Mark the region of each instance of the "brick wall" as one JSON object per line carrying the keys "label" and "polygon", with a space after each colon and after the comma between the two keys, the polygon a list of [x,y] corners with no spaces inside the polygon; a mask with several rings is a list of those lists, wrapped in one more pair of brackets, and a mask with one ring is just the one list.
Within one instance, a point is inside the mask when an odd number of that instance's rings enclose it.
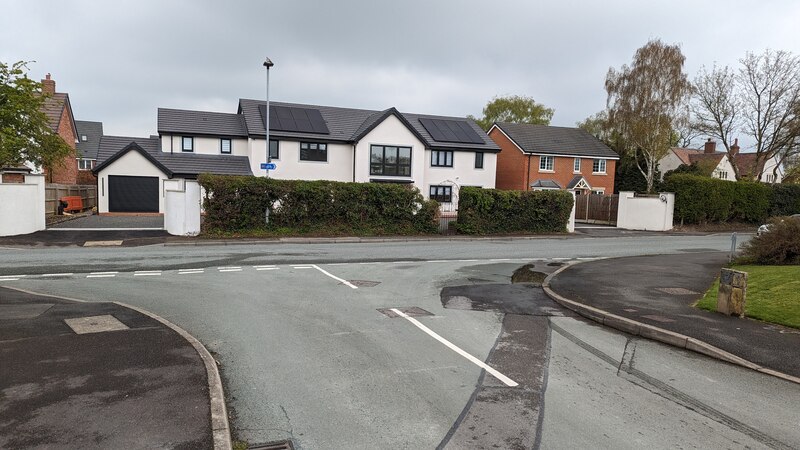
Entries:
{"label": "brick wall", "polygon": [[613,193],[616,160],[606,160],[606,170],[605,174],[592,174],[593,158],[581,158],[581,162],[580,173],[574,173],[574,158],[570,157],[554,157],[554,172],[539,172],[540,156],[533,156],[531,166],[530,182],[532,183],[539,179],[549,179],[554,180],[559,183],[562,187],[566,187],[575,175],[582,175],[593,189],[603,189],[605,193],[609,194]]}
{"label": "brick wall", "polygon": [[66,157],[47,171],[47,181],[50,183],[65,184],[76,184],[78,179],[78,166],[75,140],[74,125],[71,119],[72,115],[67,105],[62,113],[60,122],[58,128],[58,134],[72,149],[71,154]]}
{"label": "brick wall", "polygon": [[77,175],[77,184],[84,185],[97,185],[97,178],[91,171],[85,170],[78,170]]}
{"label": "brick wall", "polygon": [[[495,185],[497,189],[508,190],[525,190],[529,157],[521,152],[517,146],[512,142],[498,129],[494,127],[489,134],[492,139],[502,150],[497,154],[496,177]],[[538,165],[538,159],[536,163]]]}

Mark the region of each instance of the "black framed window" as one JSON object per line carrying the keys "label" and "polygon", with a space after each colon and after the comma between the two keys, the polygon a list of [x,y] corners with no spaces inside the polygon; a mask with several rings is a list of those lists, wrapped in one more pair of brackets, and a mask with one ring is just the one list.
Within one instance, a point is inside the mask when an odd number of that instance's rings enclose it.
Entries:
{"label": "black framed window", "polygon": [[482,152],[476,152],[475,155],[475,168],[478,169],[483,169],[484,167],[484,153]]}
{"label": "black framed window", "polygon": [[272,160],[279,159],[279,141],[275,140],[270,140],[269,150],[269,154],[270,160]]}
{"label": "black framed window", "polygon": [[300,161],[310,161],[327,162],[327,144],[323,143],[316,143],[300,142]]}
{"label": "black framed window", "polygon": [[453,167],[453,151],[437,151],[435,150],[431,152],[431,166],[436,167]]}
{"label": "black framed window", "polygon": [[397,176],[411,176],[411,147],[386,146],[380,145],[372,145],[370,157],[370,175]]}
{"label": "black framed window", "polygon": [[554,157],[552,156],[540,156],[540,166],[539,170],[542,171],[553,171],[554,169]]}
{"label": "black framed window", "polygon": [[181,148],[183,152],[193,152],[193,144],[194,142],[193,137],[184,137],[186,136],[182,137],[182,146]]}
{"label": "black framed window", "polygon": [[442,203],[448,203],[452,201],[452,186],[430,185],[429,197],[431,200],[435,200]]}
{"label": "black framed window", "polygon": [[232,151],[232,144],[231,139],[227,138],[221,138],[220,141],[220,152],[223,154],[230,154]]}

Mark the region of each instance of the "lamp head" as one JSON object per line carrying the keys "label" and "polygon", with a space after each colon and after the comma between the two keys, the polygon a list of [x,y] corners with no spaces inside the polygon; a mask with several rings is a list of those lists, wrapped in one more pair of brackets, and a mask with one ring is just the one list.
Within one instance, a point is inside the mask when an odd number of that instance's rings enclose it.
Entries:
{"label": "lamp head", "polygon": [[268,58],[267,57],[262,65],[268,69],[274,66],[274,63]]}

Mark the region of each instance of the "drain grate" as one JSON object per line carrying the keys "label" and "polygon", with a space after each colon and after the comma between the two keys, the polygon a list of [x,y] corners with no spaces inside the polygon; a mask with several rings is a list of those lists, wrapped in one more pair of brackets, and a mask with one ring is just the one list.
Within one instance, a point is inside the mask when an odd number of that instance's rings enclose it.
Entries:
{"label": "drain grate", "polygon": [[376,286],[381,283],[377,281],[359,280],[348,280],[350,283],[358,287],[374,287]]}
{"label": "drain grate", "polygon": [[295,450],[291,442],[291,441],[286,440],[284,441],[280,441],[269,443],[264,444],[260,444],[248,446],[248,449],[253,450]]}
{"label": "drain grate", "polygon": [[694,291],[683,288],[678,287],[676,288],[657,288],[658,291],[669,294],[674,295],[698,295],[699,293]]}
{"label": "drain grate", "polygon": [[382,308],[376,309],[380,312],[390,318],[395,318],[400,317],[390,309],[396,309],[411,317],[432,316],[435,314],[418,307],[400,307],[398,308]]}

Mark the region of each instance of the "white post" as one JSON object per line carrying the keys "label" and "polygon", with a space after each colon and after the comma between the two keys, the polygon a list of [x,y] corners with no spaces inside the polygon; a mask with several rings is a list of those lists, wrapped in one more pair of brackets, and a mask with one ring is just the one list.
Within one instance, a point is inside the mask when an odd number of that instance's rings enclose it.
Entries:
{"label": "white post", "polygon": [[567,231],[570,233],[574,233],[575,229],[576,207],[576,193],[574,189],[567,190],[570,192],[573,198],[573,205],[570,216],[567,226]]}

